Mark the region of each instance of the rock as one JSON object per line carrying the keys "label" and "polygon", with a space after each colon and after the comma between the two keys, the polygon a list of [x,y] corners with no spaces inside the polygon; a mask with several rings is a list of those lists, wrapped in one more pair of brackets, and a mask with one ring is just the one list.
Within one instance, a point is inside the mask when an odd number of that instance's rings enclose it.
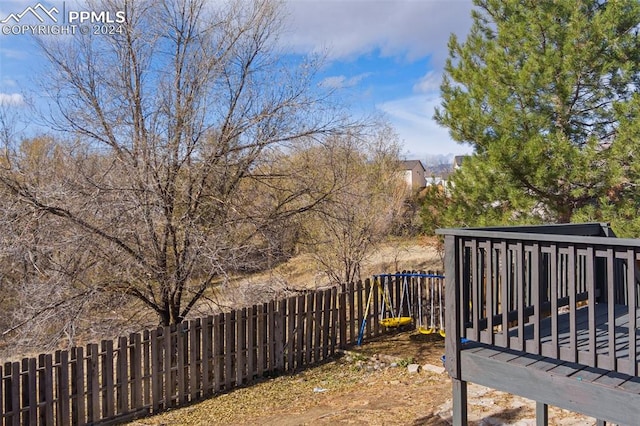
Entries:
{"label": "rock", "polygon": [[409,374],[414,374],[418,373],[420,369],[420,365],[418,364],[410,364],[407,366],[407,370]]}
{"label": "rock", "polygon": [[491,417],[487,417],[483,419],[477,424],[480,426],[502,426],[505,424],[504,421],[498,418]]}
{"label": "rock", "polygon": [[446,371],[444,367],[440,366],[436,366],[431,364],[426,364],[422,366],[422,370],[428,371],[432,372],[436,374],[441,374],[445,372]]}

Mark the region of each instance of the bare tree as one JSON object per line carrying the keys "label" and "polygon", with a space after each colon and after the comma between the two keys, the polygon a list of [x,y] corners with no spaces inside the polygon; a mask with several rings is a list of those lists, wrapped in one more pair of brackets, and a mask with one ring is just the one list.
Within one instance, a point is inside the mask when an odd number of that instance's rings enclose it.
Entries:
{"label": "bare tree", "polygon": [[[101,304],[108,304],[108,295],[101,293],[91,284],[93,277],[92,267],[93,263],[92,246],[84,235],[68,231],[63,219],[32,208],[15,197],[4,187],[0,187],[0,279],[2,283],[0,298],[3,314],[0,324],[0,347],[7,346],[5,356],[38,348],[45,349],[55,348],[64,339],[68,345],[73,345],[77,336],[78,322],[83,314]],[[35,184],[45,192],[54,194],[62,189],[59,183],[64,178],[67,168],[67,158],[61,146],[51,138],[39,137],[21,142],[18,150],[5,157],[3,171],[9,158],[13,167],[14,177],[23,187],[29,182]]]}
{"label": "bare tree", "polygon": [[[258,172],[280,151],[345,131],[352,126],[331,106],[329,93],[319,93],[313,77],[318,65],[312,61],[295,67],[280,57],[274,47],[282,27],[277,3],[268,0],[234,1],[215,7],[203,0],[127,1],[106,0],[98,4],[102,10],[125,10],[127,19],[121,34],[110,36],[78,36],[41,42],[42,50],[53,66],[48,86],[58,112],[53,123],[71,136],[72,143],[62,145],[65,173],[53,182],[39,180],[35,174],[26,172],[18,157],[8,157],[0,175],[3,189],[34,215],[56,221],[58,231],[87,256],[86,282],[91,292],[135,297],[156,313],[164,325],[182,322],[216,279],[234,269],[242,269],[261,259],[268,248],[264,238],[268,229],[317,204],[325,195],[298,188],[279,202],[267,202],[255,192],[260,185],[278,186],[291,179]],[[39,238],[55,239],[54,235],[43,235]]]}
{"label": "bare tree", "polygon": [[333,283],[348,283],[360,278],[360,269],[363,262],[381,241],[388,237],[390,228],[401,214],[403,202],[410,192],[399,170],[397,136],[386,126],[380,126],[373,135],[349,135],[336,137],[320,149],[313,150],[318,175],[316,179],[331,187],[330,195],[321,207],[307,213],[303,222],[303,240],[309,246],[308,250]]}

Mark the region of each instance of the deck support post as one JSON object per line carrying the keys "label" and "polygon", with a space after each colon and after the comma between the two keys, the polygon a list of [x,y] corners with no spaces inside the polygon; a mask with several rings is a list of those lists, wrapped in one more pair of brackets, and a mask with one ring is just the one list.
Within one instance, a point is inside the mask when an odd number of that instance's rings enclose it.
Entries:
{"label": "deck support post", "polygon": [[467,426],[467,382],[453,378],[452,377],[453,399],[453,426]]}
{"label": "deck support post", "polygon": [[538,401],[536,401],[536,425],[539,426],[548,426],[548,405]]}

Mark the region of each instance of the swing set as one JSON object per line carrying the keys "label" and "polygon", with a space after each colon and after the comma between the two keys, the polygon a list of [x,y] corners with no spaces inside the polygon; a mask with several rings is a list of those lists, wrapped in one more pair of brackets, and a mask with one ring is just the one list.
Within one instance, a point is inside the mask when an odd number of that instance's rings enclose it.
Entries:
{"label": "swing set", "polygon": [[[432,334],[436,333],[445,338],[443,314],[444,284],[444,276],[436,274],[412,273],[402,273],[400,274],[386,274],[374,275],[374,285],[378,288],[379,300],[374,301],[374,292],[373,287],[370,291],[356,344],[361,345],[369,312],[374,303],[378,303],[380,315],[379,324],[387,328],[395,328],[413,323],[413,305],[417,303],[417,313],[416,330],[422,334]],[[396,305],[391,294],[392,281],[401,279],[401,289],[396,291],[395,299],[398,303]],[[426,320],[427,310],[430,318],[428,325]],[[428,309],[422,305],[428,304]]]}
{"label": "swing set", "polygon": [[[430,307],[429,311],[430,315],[430,321],[428,327],[427,327],[422,324],[423,318],[422,299],[422,285],[418,285],[418,313],[419,323],[417,329],[422,334],[432,334],[437,332],[440,336],[445,337],[445,333],[443,316],[444,284],[444,276],[440,275],[429,274],[423,277],[427,279],[427,298],[430,303]],[[438,325],[436,325],[435,319],[436,303],[437,298]]]}

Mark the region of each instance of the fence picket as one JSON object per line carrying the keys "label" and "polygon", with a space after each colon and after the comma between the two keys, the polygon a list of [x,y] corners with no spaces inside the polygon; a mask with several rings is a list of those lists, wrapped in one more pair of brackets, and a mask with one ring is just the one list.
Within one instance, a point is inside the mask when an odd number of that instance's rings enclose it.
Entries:
{"label": "fence picket", "polygon": [[144,390],[143,399],[143,403],[144,407],[150,407],[152,403],[151,398],[151,368],[150,364],[151,360],[151,333],[148,329],[143,332],[142,348],[143,356],[143,361],[144,365],[142,373],[143,374],[142,378]]}
{"label": "fence picket", "polygon": [[174,376],[175,378],[173,366],[175,358],[174,356],[173,335],[169,326],[165,326],[163,329],[163,353],[164,357],[163,361],[164,381],[164,408],[166,409],[173,406],[175,390],[174,383],[175,383]]}
{"label": "fence picket", "polygon": [[297,331],[295,339],[295,350],[296,354],[295,358],[296,368],[299,369],[304,363],[304,341],[305,323],[306,301],[306,295],[298,295],[296,303],[297,307],[296,311],[297,327]]}
{"label": "fence picket", "polygon": [[284,371],[284,347],[286,312],[287,314],[287,300],[285,299],[278,302],[278,308],[275,313],[274,333],[275,341],[275,355],[276,363],[274,367],[278,371]]}
{"label": "fence picket", "polygon": [[213,347],[214,361],[213,365],[214,379],[214,391],[218,393],[221,389],[224,382],[225,366],[224,354],[225,320],[225,314],[221,313],[214,317],[213,332]]}
{"label": "fence picket", "polygon": [[152,398],[151,407],[153,412],[159,411],[163,400],[163,387],[162,383],[163,379],[162,356],[162,352],[163,348],[162,343],[162,329],[158,328],[152,330],[150,338],[151,360],[151,388]]}
{"label": "fence picket", "polygon": [[142,382],[142,362],[141,339],[141,333],[134,333],[129,335],[129,372],[131,395],[131,411],[135,411],[143,407]]}
{"label": "fence picket", "polygon": [[323,292],[314,292],[313,295],[314,302],[313,309],[314,337],[313,342],[313,362],[320,362],[321,344],[321,334],[323,330],[322,323],[322,316],[321,307],[323,303],[322,296],[323,298]]}
{"label": "fence picket", "polygon": [[337,296],[339,297],[338,308],[339,311],[338,316],[338,320],[340,324],[339,333],[339,348],[344,350],[347,346],[347,303],[348,297],[346,292],[342,292]]}
{"label": "fence picket", "polygon": [[197,319],[194,321],[190,321],[189,332],[189,385],[190,391],[189,400],[192,401],[197,400],[200,394],[201,366],[201,358],[200,354],[201,350],[200,344],[201,338],[201,319]]}
{"label": "fence picket", "polygon": [[246,356],[245,352],[246,348],[246,321],[247,311],[245,307],[236,312],[236,346],[235,350],[236,354],[236,378],[235,380],[236,386],[240,386],[244,383],[246,366]]}
{"label": "fence picket", "polygon": [[201,360],[201,370],[202,374],[201,383],[201,387],[202,391],[200,396],[210,395],[212,390],[213,358],[212,338],[213,326],[213,316],[208,316],[201,322],[201,334],[202,340],[201,347],[202,351]]}
{"label": "fence picket", "polygon": [[3,367],[4,366],[0,365],[0,422],[4,423],[4,418],[5,398],[6,392],[2,389],[4,389],[5,382],[4,378]]}
{"label": "fence picket", "polygon": [[267,334],[265,304],[262,304],[257,306],[257,335],[256,339],[257,343],[257,365],[256,372],[258,376],[262,376],[267,362],[266,355]]}
{"label": "fence picket", "polygon": [[286,371],[294,371],[295,369],[294,362],[295,364],[295,349],[294,345],[295,341],[296,321],[297,297],[291,297],[287,299],[287,329],[285,342],[286,356]]}
{"label": "fence picket", "polygon": [[71,349],[71,363],[72,397],[72,422],[75,424],[84,424],[86,421],[85,413],[84,388],[84,352],[82,347],[75,347]]}
{"label": "fence picket", "polygon": [[[7,363],[6,368],[10,374],[7,388],[10,392],[7,396],[7,400],[10,404],[6,411],[10,413],[10,414],[11,424],[15,426],[20,426],[20,365],[17,361],[12,363]],[[8,421],[6,425],[10,424]]]}
{"label": "fence picket", "polygon": [[333,294],[331,288],[322,292],[324,301],[324,304],[321,312],[323,328],[322,347],[322,359],[327,359],[330,352],[329,348],[330,336],[330,326],[332,307],[331,303],[333,298]]}
{"label": "fence picket", "polygon": [[338,295],[337,288],[331,288],[331,301],[330,306],[331,310],[330,329],[330,356],[334,356],[337,343],[337,332],[336,332],[339,319],[338,304]]}
{"label": "fence picket", "polygon": [[[41,354],[38,358],[38,366],[39,370],[38,379],[38,388],[40,396],[39,400],[40,404],[40,412],[39,423],[45,425],[53,424],[54,415],[53,414],[54,410],[53,405],[53,369],[52,354]],[[0,390],[0,401],[2,400]]]}
{"label": "fence picket", "polygon": [[31,424],[35,425],[37,421],[37,406],[36,383],[36,358],[24,358],[22,361],[22,402],[27,410],[23,411],[23,425]]}
{"label": "fence picket", "polygon": [[222,352],[224,359],[225,370],[224,371],[224,382],[225,390],[228,391],[233,387],[235,377],[234,373],[235,363],[235,317],[236,313],[233,311],[231,312],[225,313],[225,322],[224,320],[225,331],[224,348]]}
{"label": "fence picket", "polygon": [[273,301],[266,303],[266,313],[267,329],[268,333],[267,338],[267,360],[266,371],[269,372],[274,371],[275,367],[275,339],[274,335],[275,327],[275,305]]}
{"label": "fence picket", "polygon": [[314,299],[314,293],[309,293],[306,298],[306,303],[305,328],[306,326],[305,335],[305,350],[304,363],[308,365],[312,363],[312,359],[313,329],[313,321]]}
{"label": "fence picket", "polygon": [[56,396],[58,403],[57,405],[56,418],[57,423],[62,425],[70,423],[70,411],[69,366],[69,352],[65,350],[66,351],[55,351],[55,358],[56,382]]}
{"label": "fence picket", "polygon": [[248,379],[250,381],[254,379],[257,375],[258,351],[259,342],[257,336],[257,324],[258,306],[254,305],[248,309],[248,336],[247,340],[248,352],[248,370],[249,374]]}
{"label": "fence picket", "polygon": [[176,337],[177,367],[176,377],[177,391],[177,401],[179,405],[184,404],[187,400],[188,376],[187,371],[188,367],[186,363],[185,354],[188,354],[188,340],[186,336],[189,324],[185,322],[183,322],[176,327],[175,335]]}
{"label": "fence picket", "polygon": [[102,392],[102,418],[110,418],[114,416],[114,391],[115,393],[113,366],[114,360],[113,341],[105,341],[107,340],[101,342],[101,356],[103,389]]}
{"label": "fence picket", "polygon": [[87,386],[87,390],[86,394],[87,400],[87,420],[91,423],[97,421],[100,417],[100,395],[99,372],[99,353],[97,344],[89,344],[87,347],[87,364],[86,368]]}
{"label": "fence picket", "polygon": [[356,332],[356,319],[354,314],[355,304],[355,292],[357,291],[354,287],[354,283],[352,282],[347,284],[346,298],[347,296],[346,304],[347,314],[344,320],[348,321],[348,328],[349,330],[347,338],[345,340],[345,346],[353,342],[355,342],[357,337]]}

